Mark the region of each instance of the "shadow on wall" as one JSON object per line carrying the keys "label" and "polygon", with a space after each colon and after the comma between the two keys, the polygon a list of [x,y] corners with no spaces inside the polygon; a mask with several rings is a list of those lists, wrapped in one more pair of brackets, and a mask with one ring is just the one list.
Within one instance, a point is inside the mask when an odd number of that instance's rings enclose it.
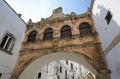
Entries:
{"label": "shadow on wall", "polygon": [[[113,18],[115,15],[113,15],[111,10],[109,9],[104,8],[104,6],[100,5],[98,5],[97,10],[93,11],[93,17],[96,28],[99,34],[100,39],[102,43],[103,50],[105,51],[114,39],[120,31],[120,26],[118,24]],[[107,15],[109,11],[111,15],[111,19],[109,23],[109,25],[106,20],[106,17]],[[108,16],[108,21],[110,18],[109,19],[110,15],[108,15]],[[96,12],[97,11],[99,12]]]}
{"label": "shadow on wall", "polygon": [[[118,25],[119,20],[118,22],[117,22],[114,17],[116,15],[114,14],[113,14],[111,9],[107,9],[103,7],[105,6],[99,5],[98,4],[97,10],[93,11],[93,17],[96,28],[96,30],[97,30],[99,34],[100,40],[102,42],[102,46],[105,54],[107,55],[105,55],[106,59],[108,68],[111,70],[110,76],[111,74],[111,79],[119,79],[120,77],[120,62],[119,58],[120,56],[120,52],[117,51],[120,51],[119,46],[117,47],[117,45],[118,43],[114,45],[111,44],[113,44],[113,40],[115,40],[115,39],[120,32],[120,25]],[[109,25],[106,20],[107,19],[105,19],[108,13],[109,12],[110,12],[112,17],[111,17],[110,23],[109,21]],[[119,49],[115,51],[117,52],[114,51],[114,53],[112,48],[118,48]],[[109,17],[111,16],[109,16],[108,19],[110,19]],[[111,46],[112,46],[114,47],[111,48]],[[99,12],[96,12],[97,11]]]}

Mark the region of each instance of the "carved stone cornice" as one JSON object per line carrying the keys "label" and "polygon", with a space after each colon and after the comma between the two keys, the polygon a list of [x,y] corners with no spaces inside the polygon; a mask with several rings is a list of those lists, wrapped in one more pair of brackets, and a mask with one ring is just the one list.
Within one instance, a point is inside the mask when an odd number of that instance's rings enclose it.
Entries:
{"label": "carved stone cornice", "polygon": [[33,22],[29,23],[26,25],[28,29],[29,28],[36,26],[39,26],[37,27],[42,26],[46,24],[49,24],[62,22],[72,20],[78,20],[89,16],[90,18],[91,16],[91,12],[87,11],[89,12],[87,12],[83,14],[77,15],[73,12],[70,14],[65,15],[65,17],[61,17],[60,19],[60,17],[52,19],[50,19],[51,17],[45,19],[43,18],[42,17],[41,21],[34,23]]}

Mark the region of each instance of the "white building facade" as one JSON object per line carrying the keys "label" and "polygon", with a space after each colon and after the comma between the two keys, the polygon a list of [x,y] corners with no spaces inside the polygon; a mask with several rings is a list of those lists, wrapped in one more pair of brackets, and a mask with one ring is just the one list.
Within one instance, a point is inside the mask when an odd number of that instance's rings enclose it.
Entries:
{"label": "white building facade", "polygon": [[13,69],[15,65],[18,55],[21,43],[23,39],[26,27],[26,24],[25,23],[16,13],[4,0],[0,0],[0,79],[9,79],[11,75]]}
{"label": "white building facade", "polygon": [[51,62],[43,67],[39,72],[38,74],[38,78],[36,79],[95,79],[94,75],[89,71],[81,65],[80,65],[77,63],[72,61],[66,60],[59,60],[57,61]]}
{"label": "white building facade", "polygon": [[119,60],[120,56],[120,41],[119,43],[120,39],[120,9],[119,11],[120,5],[119,7],[120,3],[120,0],[94,0],[93,9],[92,8],[93,15],[93,19],[97,30],[99,34],[100,40],[102,44],[103,50],[105,54],[105,57],[109,71],[107,72],[110,73],[111,79],[120,79],[120,58]]}

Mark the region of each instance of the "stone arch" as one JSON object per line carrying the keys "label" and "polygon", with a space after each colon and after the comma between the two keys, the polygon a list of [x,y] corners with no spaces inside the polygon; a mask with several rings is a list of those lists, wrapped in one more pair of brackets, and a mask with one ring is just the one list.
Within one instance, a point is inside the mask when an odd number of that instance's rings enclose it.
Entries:
{"label": "stone arch", "polygon": [[62,59],[74,61],[82,65],[89,70],[95,75],[97,75],[98,72],[97,72],[95,68],[91,67],[93,66],[88,63],[89,57],[86,56],[82,54],[78,54],[73,52],[70,53],[66,52],[55,52],[53,53],[47,54],[40,57],[37,57],[33,60],[35,61],[31,61],[29,62],[30,64],[23,70],[24,71],[20,74],[19,79],[37,79],[34,77],[37,77],[38,70],[48,63],[53,61]]}
{"label": "stone arch", "polygon": [[87,24],[91,27],[92,27],[90,22],[84,21],[80,23],[78,27],[82,24]]}

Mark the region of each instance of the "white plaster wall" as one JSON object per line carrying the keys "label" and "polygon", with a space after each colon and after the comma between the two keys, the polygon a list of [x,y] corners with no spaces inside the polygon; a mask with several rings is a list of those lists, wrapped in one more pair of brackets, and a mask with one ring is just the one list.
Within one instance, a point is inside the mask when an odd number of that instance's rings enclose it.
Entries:
{"label": "white plaster wall", "polygon": [[[80,69],[80,65],[78,63],[71,61],[68,60],[68,64],[66,64],[66,60],[57,60],[59,61],[55,61],[51,62],[43,67],[42,66],[42,70],[41,68],[39,72],[42,72],[41,78],[39,79],[58,79],[57,76],[58,75],[59,75],[60,79],[66,79],[65,76],[65,70],[67,70],[67,77],[68,79],[72,79],[73,73],[74,75],[74,79],[78,79],[80,76],[80,72],[81,74],[79,67]],[[85,75],[86,73],[87,75],[88,70],[86,70],[87,72],[84,71],[82,71],[84,74]],[[71,62],[73,65],[73,70],[71,70]],[[62,74],[60,71],[60,65],[62,68]],[[82,67],[81,66],[82,70],[86,68]],[[57,72],[58,70],[58,73]]]}
{"label": "white plaster wall", "polygon": [[[41,67],[41,70],[37,73],[41,72],[41,78],[36,78],[35,76],[35,79],[47,79],[48,73],[47,74],[48,69],[47,71],[48,68],[46,64],[42,69]],[[37,77],[38,77],[38,76],[37,75]]]}
{"label": "white plaster wall", "polygon": [[[70,78],[69,77],[68,75],[68,79],[69,79],[73,79],[72,77],[74,73],[74,79],[77,79],[78,79],[78,76],[80,75],[80,71],[79,67],[80,69],[80,64],[77,63],[72,61],[69,61],[69,69],[72,71],[68,73],[71,74],[70,77]],[[71,70],[71,62],[73,65],[73,70]]]}
{"label": "white plaster wall", "polygon": [[[93,8],[93,17],[95,25],[100,37],[100,41],[101,39],[103,49],[105,50],[116,36],[120,31],[120,12],[119,8],[120,0],[95,0]],[[109,25],[108,26],[105,19],[106,13],[107,15],[108,10],[110,10],[112,14],[112,16],[113,16],[111,21]]]}
{"label": "white plaster wall", "polygon": [[117,47],[115,47],[110,51],[106,57],[109,69],[111,70],[111,79],[120,79],[120,42],[115,46]]}
{"label": "white plaster wall", "polygon": [[[62,66],[62,73],[59,72],[60,78],[61,79],[65,79],[65,70],[67,70],[67,77],[68,79],[72,79],[73,73],[74,75],[74,79],[78,79],[78,76],[80,72],[79,71],[79,67],[80,65],[78,63],[68,60],[68,65],[67,65],[65,60],[59,60],[60,64],[59,63],[59,67]],[[73,70],[71,70],[71,62],[73,65]],[[76,70],[76,68],[77,68],[77,69]]]}
{"label": "white plaster wall", "polygon": [[[66,75],[65,74],[65,70],[67,70],[67,79],[73,79],[72,77],[74,73],[74,79],[79,79],[79,78],[82,79],[84,76],[85,79],[89,79],[88,78],[87,74],[91,71],[89,71],[81,65],[75,62],[68,60],[68,64],[66,64],[66,60],[57,60],[59,61],[55,61],[48,63],[48,64],[41,68],[39,72],[42,72],[41,78],[38,79],[58,79],[57,75],[59,75],[60,79],[66,79],[65,77]],[[73,70],[71,70],[71,62],[73,65]],[[62,68],[62,72],[60,72],[60,65]],[[35,79],[37,79],[36,77]]]}
{"label": "white plaster wall", "polygon": [[[105,51],[106,49],[117,35],[120,31],[120,9],[119,11],[120,5],[119,7],[120,3],[120,0],[95,0],[93,8],[93,17],[96,28],[99,34],[100,40],[102,43],[103,50]],[[106,60],[108,67],[111,71],[111,79],[120,79],[120,58],[119,60],[120,56],[120,43],[118,44],[105,56],[106,58]],[[109,25],[107,25],[105,18],[106,15],[108,10],[111,11],[112,15],[113,16],[111,21]]]}
{"label": "white plaster wall", "polygon": [[51,62],[48,62],[50,63],[46,65],[48,65],[48,72],[47,79],[56,79],[57,77],[56,78],[57,66],[57,62],[55,61]]}
{"label": "white plaster wall", "polygon": [[[113,19],[118,22],[119,21],[120,22],[120,18],[119,15],[120,13],[119,8],[120,0],[94,0],[93,12],[94,14],[99,13],[98,6],[99,5],[101,5],[105,8],[110,10],[111,12],[112,10]],[[117,23],[119,24],[120,26],[120,23]]]}
{"label": "white plaster wall", "polygon": [[3,74],[1,79],[9,79],[10,76],[16,62],[17,57],[19,52],[21,42],[24,36],[25,28],[26,30],[25,24],[14,12],[14,10],[13,12],[9,6],[8,8],[8,5],[2,0],[0,0],[0,41],[3,39],[1,39],[6,31],[7,31],[14,35],[16,39],[15,44],[12,51],[13,53],[13,55],[10,55],[0,50],[0,73],[4,73]]}

